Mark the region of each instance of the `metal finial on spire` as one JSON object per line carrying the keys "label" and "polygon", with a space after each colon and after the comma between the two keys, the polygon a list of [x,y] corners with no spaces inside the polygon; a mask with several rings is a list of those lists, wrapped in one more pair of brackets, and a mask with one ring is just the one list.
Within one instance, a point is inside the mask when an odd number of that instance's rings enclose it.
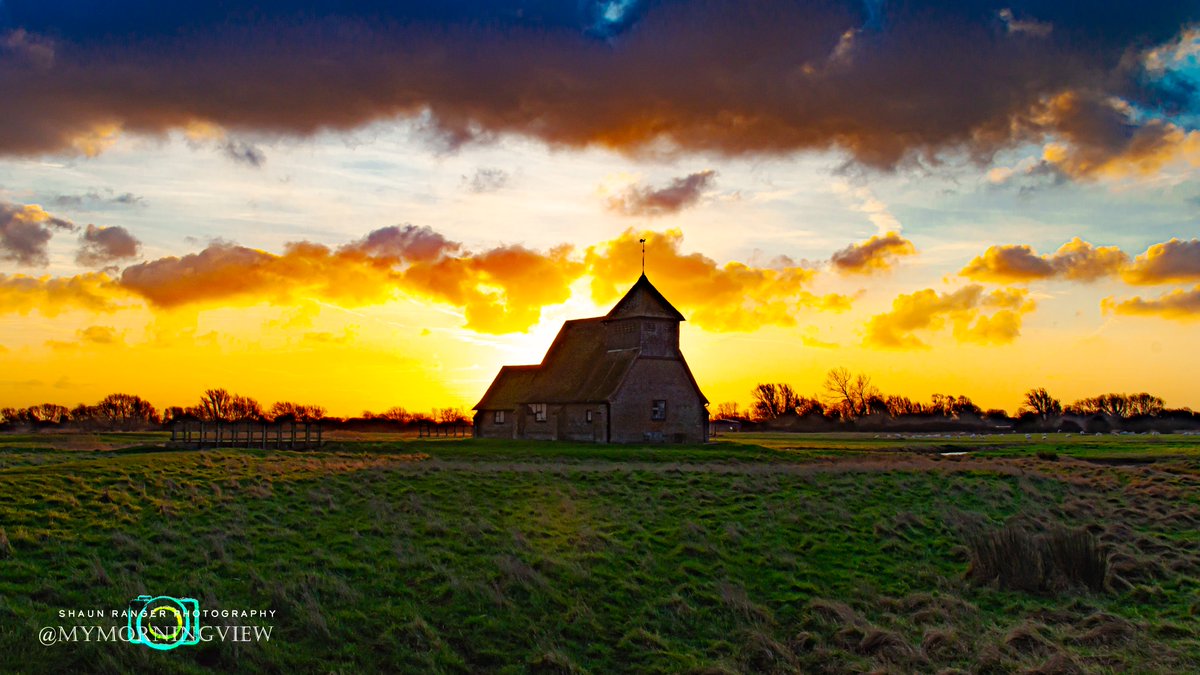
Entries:
{"label": "metal finial on spire", "polygon": [[642,237],[639,241],[642,247],[642,273],[644,276],[645,268],[645,247],[646,239]]}

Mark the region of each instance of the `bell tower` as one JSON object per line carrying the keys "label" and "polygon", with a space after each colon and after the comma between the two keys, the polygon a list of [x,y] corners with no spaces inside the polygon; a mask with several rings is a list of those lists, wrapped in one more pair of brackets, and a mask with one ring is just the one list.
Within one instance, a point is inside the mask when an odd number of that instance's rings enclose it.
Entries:
{"label": "bell tower", "polygon": [[634,285],[605,317],[608,349],[639,349],[644,357],[679,358],[679,327],[684,318],[651,283],[643,273]]}

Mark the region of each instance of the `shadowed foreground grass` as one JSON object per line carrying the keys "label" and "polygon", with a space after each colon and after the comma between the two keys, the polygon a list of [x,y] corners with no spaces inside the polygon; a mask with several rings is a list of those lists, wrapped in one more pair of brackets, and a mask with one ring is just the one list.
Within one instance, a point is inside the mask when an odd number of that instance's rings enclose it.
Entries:
{"label": "shadowed foreground grass", "polygon": [[[319,452],[165,451],[138,437],[132,448],[54,449],[23,440],[0,443],[0,452],[51,458],[0,464],[0,664],[17,671],[198,672],[208,669],[279,672],[679,672],[1012,671],[1187,672],[1200,660],[1200,461],[1182,440],[1170,459],[1143,466],[1103,466],[1068,458],[1038,459],[1032,446],[981,440],[991,457],[929,457],[919,441],[824,437],[757,438],[754,444],[644,449],[458,441],[344,441]],[[121,608],[142,593],[195,597],[204,608],[275,609],[274,620],[221,619],[227,623],[275,625],[270,642],[215,642],[158,653],[140,646],[106,643],[38,644],[37,629],[76,621],[58,618],[59,609]],[[1112,557],[1106,589],[1027,593],[967,582],[967,535],[1007,524],[1035,531],[1056,526],[1090,530]],[[1120,453],[1136,453],[1135,440],[1120,439]],[[1103,454],[1117,441],[1091,440]]]}

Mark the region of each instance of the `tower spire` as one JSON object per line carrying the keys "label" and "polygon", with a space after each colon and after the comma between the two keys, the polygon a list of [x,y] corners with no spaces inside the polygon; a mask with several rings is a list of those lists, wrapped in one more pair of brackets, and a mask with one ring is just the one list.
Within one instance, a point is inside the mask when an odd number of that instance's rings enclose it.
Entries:
{"label": "tower spire", "polygon": [[641,245],[642,253],[642,273],[644,276],[645,270],[645,247],[646,239],[642,238],[638,241]]}

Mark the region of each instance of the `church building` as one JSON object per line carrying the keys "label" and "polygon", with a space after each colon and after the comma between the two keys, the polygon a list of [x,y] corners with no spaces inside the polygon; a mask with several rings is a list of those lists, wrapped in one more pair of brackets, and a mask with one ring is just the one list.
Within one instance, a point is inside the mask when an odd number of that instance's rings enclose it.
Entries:
{"label": "church building", "polygon": [[539,365],[503,366],[475,408],[474,432],[477,437],[617,443],[669,442],[698,443],[708,440],[708,401],[702,394],[679,348],[679,327],[684,318],[643,275],[606,316],[566,321]]}

